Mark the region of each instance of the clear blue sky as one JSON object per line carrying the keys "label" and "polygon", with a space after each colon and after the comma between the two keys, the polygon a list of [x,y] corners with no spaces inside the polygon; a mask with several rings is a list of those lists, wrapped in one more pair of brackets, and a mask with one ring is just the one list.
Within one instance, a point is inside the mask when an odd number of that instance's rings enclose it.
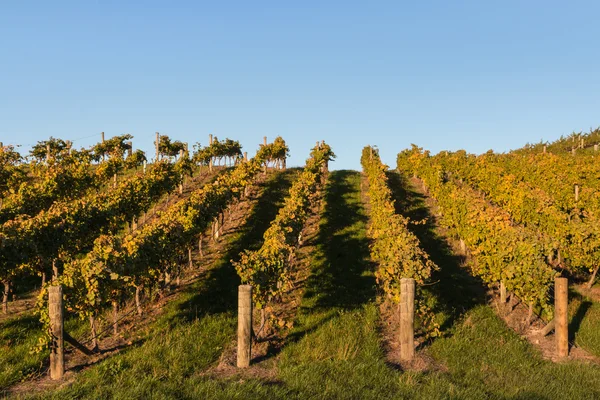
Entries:
{"label": "clear blue sky", "polygon": [[600,12],[599,2],[502,1],[320,2],[213,1],[209,2],[45,1],[8,0],[0,3],[0,142],[28,145],[52,136],[76,140],[77,146],[88,146],[98,141],[102,130],[109,136],[125,133],[134,134],[134,147],[151,150],[155,130],[180,140],[205,144],[208,133],[239,140],[252,153],[265,135],[271,138],[281,134],[291,146],[291,165],[301,165],[315,141],[325,139],[339,156],[335,168],[359,168],[360,149],[367,144],[378,144],[385,162],[393,164],[397,152],[414,142],[433,151],[463,148],[471,152],[501,151],[600,125],[600,25],[596,20]]}

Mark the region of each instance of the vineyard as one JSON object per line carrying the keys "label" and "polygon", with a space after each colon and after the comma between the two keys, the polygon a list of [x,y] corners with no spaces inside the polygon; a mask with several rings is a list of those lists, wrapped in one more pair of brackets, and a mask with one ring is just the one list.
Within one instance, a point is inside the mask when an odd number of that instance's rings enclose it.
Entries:
{"label": "vineyard", "polygon": [[330,170],[337,150],[324,141],[315,142],[302,166],[288,166],[291,149],[281,136],[269,142],[266,137],[249,154],[237,140],[209,136],[207,145],[185,143],[156,132],[153,155],[134,149],[131,134],[105,138],[92,147],[76,149],[72,142],[54,138],[36,143],[27,155],[0,143],[0,276],[2,296],[0,319],[0,394],[9,398],[130,398],[433,399],[600,399],[600,129],[522,147],[507,153],[470,154],[461,150],[432,153],[415,145],[398,151],[394,164],[387,166],[374,145],[355,155],[362,171]]}

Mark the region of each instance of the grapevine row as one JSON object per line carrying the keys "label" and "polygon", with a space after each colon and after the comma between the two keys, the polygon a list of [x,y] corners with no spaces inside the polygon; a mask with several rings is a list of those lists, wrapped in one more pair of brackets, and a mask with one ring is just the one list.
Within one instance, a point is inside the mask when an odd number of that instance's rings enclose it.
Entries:
{"label": "grapevine row", "polygon": [[572,271],[594,272],[600,264],[600,223],[590,214],[586,219],[577,213],[568,213],[561,209],[546,192],[519,179],[500,165],[489,162],[490,155],[483,155],[478,157],[461,152],[449,154],[441,153],[435,156],[436,162],[447,171],[483,191],[489,199],[509,212],[514,221],[527,227],[535,228],[540,234],[540,239],[545,241],[549,252],[548,257],[551,262],[555,261],[562,266],[566,266]]}
{"label": "grapevine row", "polygon": [[[252,161],[239,164],[235,169],[222,175],[215,181],[192,193],[190,197],[180,201],[172,206],[157,219],[138,230],[124,236],[114,235],[101,235],[94,242],[93,249],[82,258],[69,262],[65,267],[63,275],[57,280],[65,286],[65,300],[69,307],[83,317],[89,317],[93,333],[95,318],[107,303],[114,302],[131,288],[136,288],[136,301],[141,288],[152,285],[173,273],[180,264],[180,260],[184,252],[191,246],[192,240],[203,232],[232,202],[243,194],[246,186],[250,184],[264,161],[270,146],[263,146]],[[43,323],[48,324],[46,301],[46,293],[42,292],[39,297],[38,308]],[[48,336],[44,335],[39,342],[42,346],[46,344]]]}
{"label": "grapevine row", "polygon": [[408,228],[409,220],[401,215],[396,213],[386,173],[388,168],[381,161],[377,150],[369,146],[362,149],[361,164],[368,181],[368,193],[370,205],[369,216],[370,216],[369,235],[372,240],[371,251],[371,257],[378,267],[375,274],[377,282],[389,299],[396,303],[400,302],[400,278],[413,278],[419,284],[425,283],[431,276],[432,270],[438,268],[421,247],[418,239]]}
{"label": "grapevine row", "polygon": [[264,241],[260,249],[253,251],[246,250],[240,254],[240,260],[233,263],[243,283],[253,285],[253,300],[257,309],[265,310],[270,301],[290,289],[291,281],[291,269],[293,258],[301,240],[301,233],[315,203],[319,198],[321,189],[324,184],[328,162],[335,157],[329,145],[322,142],[313,148],[310,156],[302,172],[292,185],[282,207],[263,236]]}
{"label": "grapevine row", "polygon": [[473,260],[472,271],[490,286],[502,281],[508,290],[513,292],[532,307],[537,305],[550,314],[552,310],[549,304],[549,290],[556,275],[555,271],[546,263],[544,243],[527,229],[514,223],[508,213],[486,201],[472,189],[447,177],[442,167],[426,154],[421,153],[420,149],[414,148],[399,154],[397,161],[398,170],[417,175],[423,180],[431,194],[437,201],[441,215],[440,222],[452,230],[463,240],[470,250]]}

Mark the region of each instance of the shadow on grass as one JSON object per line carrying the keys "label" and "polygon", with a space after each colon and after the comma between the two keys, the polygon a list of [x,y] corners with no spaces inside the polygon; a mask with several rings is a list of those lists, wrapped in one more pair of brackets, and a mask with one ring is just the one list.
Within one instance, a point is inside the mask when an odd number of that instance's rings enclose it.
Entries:
{"label": "shadow on grass", "polygon": [[22,315],[11,318],[0,323],[0,341],[6,341],[15,342],[31,336],[31,330],[40,330],[41,324],[38,317],[31,313],[30,314]]}
{"label": "shadow on grass", "polygon": [[458,318],[476,305],[485,303],[485,292],[483,282],[469,274],[468,270],[463,267],[464,257],[455,254],[448,243],[446,238],[440,236],[436,233],[435,218],[431,213],[425,201],[426,197],[414,188],[407,179],[396,172],[388,171],[389,184],[395,200],[396,212],[416,221],[427,219],[426,223],[418,225],[411,224],[410,228],[420,241],[422,247],[440,269],[433,272],[431,280],[433,285],[425,287],[424,292],[436,299],[433,311],[444,315],[444,320],[441,326],[441,330],[446,333]]}
{"label": "shadow on grass", "polygon": [[[375,297],[375,280],[371,274],[365,275],[365,271],[369,271],[373,268],[369,258],[369,243],[363,232],[356,232],[356,223],[367,224],[367,217],[362,208],[359,193],[351,193],[357,189],[353,187],[351,178],[360,174],[355,171],[336,171],[331,174],[325,198],[326,206],[322,216],[322,221],[317,241],[321,250],[313,263],[316,265],[307,281],[306,286],[305,299],[318,296],[313,308],[319,308],[340,307],[346,309],[353,309],[361,306]],[[358,201],[353,201],[353,196],[357,196]]]}
{"label": "shadow on grass", "polygon": [[573,299],[577,298],[580,302],[575,312],[570,320],[568,325],[569,341],[573,342],[577,333],[579,332],[582,324],[593,304],[591,300],[575,291],[571,289],[569,291],[569,298]]}
{"label": "shadow on grass", "polygon": [[312,271],[305,284],[305,291],[300,312],[305,314],[317,311],[326,312],[323,316],[295,331],[288,338],[291,343],[314,331],[337,315],[339,309],[350,310],[359,308],[376,297],[375,281],[372,271],[373,267],[369,255],[369,242],[365,235],[367,218],[362,206],[359,187],[360,173],[356,171],[339,170],[331,173],[325,194],[325,207],[321,217],[319,233],[316,239],[317,250],[314,255]]}

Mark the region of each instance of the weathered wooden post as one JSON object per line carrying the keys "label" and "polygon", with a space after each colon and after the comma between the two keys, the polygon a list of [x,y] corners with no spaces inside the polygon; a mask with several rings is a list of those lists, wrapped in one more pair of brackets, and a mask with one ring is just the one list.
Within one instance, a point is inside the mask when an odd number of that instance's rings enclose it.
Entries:
{"label": "weathered wooden post", "polygon": [[252,315],[252,285],[240,285],[238,291],[238,337],[237,360],[237,368],[245,368],[250,365],[251,355]]}
{"label": "weathered wooden post", "polygon": [[147,165],[147,161],[145,159],[143,162],[143,173],[146,174]]}
{"label": "weathered wooden post", "polygon": [[401,278],[401,285],[400,316],[400,355],[402,360],[413,360],[415,352],[414,343],[414,309],[415,287],[415,280],[411,278]]}
{"label": "weathered wooden post", "polygon": [[[185,178],[182,175],[181,180],[181,181],[179,185],[179,194],[183,194],[183,182]],[[184,154],[184,150],[182,149],[180,149],[179,154],[180,161],[183,158]]]}
{"label": "weathered wooden post", "polygon": [[543,153],[545,154],[547,151],[547,147],[545,144],[543,148]]}
{"label": "weathered wooden post", "polygon": [[466,255],[467,250],[466,245],[463,239],[461,238],[459,243],[461,252],[464,255]]}
{"label": "weathered wooden post", "polygon": [[64,362],[64,339],[63,334],[64,330],[63,319],[63,301],[62,286],[58,285],[59,286],[50,286],[48,289],[49,301],[49,314],[52,339],[50,358],[50,376],[52,380],[58,380],[62,379],[65,371]]}
{"label": "weathered wooden post", "polygon": [[579,185],[577,184],[576,183],[574,187],[575,193],[575,201],[578,201],[579,197]]}
{"label": "weathered wooden post", "polygon": [[[213,168],[213,159],[214,158],[210,157],[209,162],[209,172],[212,172]],[[212,145],[213,141],[213,135],[211,134],[209,134],[209,146]]]}
{"label": "weathered wooden post", "polygon": [[568,278],[557,277],[555,280],[555,325],[556,347],[558,357],[567,357],[569,352],[568,335]]}
{"label": "weathered wooden post", "polygon": [[244,161],[247,162],[248,160],[248,152],[244,152],[243,155]]}
{"label": "weathered wooden post", "polygon": [[116,339],[118,336],[118,302],[115,300],[112,301],[113,315],[113,334]]}
{"label": "weathered wooden post", "polygon": [[159,145],[160,136],[159,132],[155,132],[156,138],[155,146],[156,154],[156,161],[158,161],[160,160]]}
{"label": "weathered wooden post", "polygon": [[263,139],[263,145],[266,146],[267,144],[267,136],[264,136]]}
{"label": "weathered wooden post", "polygon": [[507,293],[506,288],[503,281],[501,281],[500,284],[500,301],[502,304],[506,303],[507,299]]}
{"label": "weathered wooden post", "polygon": [[3,291],[2,311],[4,314],[8,314],[8,303],[10,291],[10,281],[6,279],[3,283],[4,290]]}

